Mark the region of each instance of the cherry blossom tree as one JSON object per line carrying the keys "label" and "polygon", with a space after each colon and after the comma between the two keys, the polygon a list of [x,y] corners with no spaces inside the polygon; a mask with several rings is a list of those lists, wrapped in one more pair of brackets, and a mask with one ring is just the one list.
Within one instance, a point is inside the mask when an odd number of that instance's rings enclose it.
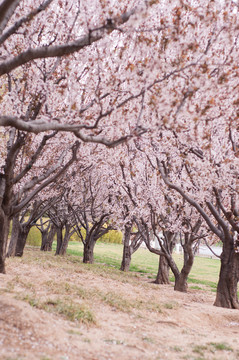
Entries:
{"label": "cherry blossom tree", "polygon": [[156,157],[155,163],[164,182],[170,191],[170,197],[177,193],[204,221],[204,227],[206,226],[212,237],[216,238],[223,243],[220,272],[215,305],[230,308],[238,308],[237,288],[238,278],[238,245],[237,241],[238,235],[237,221],[238,207],[238,152],[237,148],[238,140],[237,121],[231,122],[222,115],[214,118],[216,107],[209,109],[208,117],[205,121],[201,120],[200,127],[196,131],[192,131],[190,120],[184,124],[184,133],[169,131],[163,131],[161,139],[151,141],[152,151]]}
{"label": "cherry blossom tree", "polygon": [[41,217],[38,224],[35,224],[38,229],[41,233],[42,240],[41,241],[41,246],[40,250],[43,251],[50,251],[52,250],[52,246],[54,239],[55,234],[56,236],[56,227],[54,223],[50,221],[50,219]]}
{"label": "cherry blossom tree", "polygon": [[8,139],[4,138],[1,144],[2,148],[2,152],[1,165],[3,170],[0,177],[0,272],[5,273],[5,258],[9,229],[10,220],[18,213],[26,208],[27,206],[42,190],[61,177],[72,164],[76,160],[76,156],[79,145],[77,142],[67,149],[63,149],[58,156],[54,159],[47,154],[47,148],[51,153],[54,146],[54,140],[56,140],[55,144],[58,148],[59,137],[56,141],[57,133],[55,132],[42,136],[37,139],[33,139],[34,135],[23,133],[13,128],[4,134]]}
{"label": "cherry blossom tree", "polygon": [[73,214],[69,203],[68,204],[67,194],[64,194],[60,202],[53,204],[47,212],[48,217],[54,225],[56,231],[57,239],[57,243],[55,255],[65,255],[68,245],[69,241],[71,237],[76,231],[74,227],[76,221]]}
{"label": "cherry blossom tree", "polygon": [[41,200],[35,201],[25,206],[21,212],[14,215],[12,222],[12,230],[11,237],[8,248],[7,252],[7,256],[22,256],[26,243],[27,237],[31,229],[41,217],[53,203],[53,198],[51,201],[51,205],[49,201],[43,201]]}
{"label": "cherry blossom tree", "polygon": [[[239,309],[237,296],[238,270],[239,254],[237,241],[238,235],[237,214],[238,214],[235,188],[238,181],[238,175],[233,174],[229,182],[226,182],[226,178],[222,179],[225,181],[223,185],[220,180],[221,186],[222,187],[218,188],[212,184],[209,188],[208,194],[204,194],[203,198],[199,198],[192,195],[187,188],[185,189],[176,183],[171,181],[165,174],[160,164],[159,166],[160,172],[165,182],[169,187],[169,188],[178,192],[191,206],[195,208],[204,219],[212,233],[216,235],[223,243],[223,247],[221,257],[221,265],[215,305],[225,307]],[[214,179],[210,177],[210,181],[218,180],[216,173]],[[232,185],[232,177],[235,181],[231,190],[230,182]]]}
{"label": "cherry blossom tree", "polygon": [[[117,164],[121,171],[121,178],[117,178],[122,180],[118,187],[117,195],[117,200],[120,201],[121,214],[123,225],[124,230],[123,245],[123,255],[120,270],[124,271],[128,271],[130,267],[131,259],[134,252],[138,250],[138,249],[142,243],[142,238],[140,234],[137,229],[134,219],[131,215],[131,211],[137,206],[137,185],[132,181],[133,173],[131,168],[126,168],[126,163],[122,161],[118,164]],[[127,156],[130,164],[131,162],[132,156],[129,145],[123,150],[127,150]],[[129,176],[131,181],[128,181],[127,173]]]}
{"label": "cherry blossom tree", "polygon": [[[187,230],[184,230],[183,237],[184,237],[183,241],[184,261],[182,269],[180,270],[174,260],[172,254],[176,239],[179,233],[175,233],[169,230],[163,230],[165,223],[162,229],[162,221],[158,215],[151,208],[151,223],[147,224],[145,220],[141,218],[137,223],[140,234],[141,233],[147,247],[150,251],[160,256],[159,269],[157,276],[157,283],[169,283],[169,267],[172,271],[175,279],[175,284],[174,289],[183,292],[187,292],[188,286],[187,282],[188,276],[192,268],[193,262],[194,260],[193,245],[202,235],[198,234],[201,225],[201,221],[200,217],[194,225],[191,219],[188,219]],[[151,231],[159,245],[157,248],[151,245]],[[163,257],[166,261],[162,260]]]}
{"label": "cherry blossom tree", "polygon": [[[161,257],[159,265],[158,282],[169,283],[169,266],[175,275],[175,290],[183,291],[187,291],[187,277],[192,267],[194,258],[193,245],[200,238],[206,236],[201,231],[202,222],[197,213],[184,201],[177,194],[173,196],[169,191],[160,177],[156,163],[152,162],[148,154],[150,154],[150,143],[151,139],[146,136],[134,141],[129,144],[117,149],[115,152],[119,162],[118,166],[121,170],[122,176],[117,175],[117,182],[115,182],[115,195],[118,199],[124,212],[122,217],[129,232],[132,231],[128,224],[135,224],[135,231],[138,237],[143,239],[148,249]],[[182,234],[184,253],[184,265],[180,271],[173,259],[172,254],[176,239]],[[151,244],[153,237],[158,245],[157,249]],[[159,146],[162,144],[159,139]]]}
{"label": "cherry blossom tree", "polygon": [[110,230],[114,229],[114,225],[111,219],[111,209],[113,205],[110,196],[111,180],[108,176],[103,163],[99,163],[94,165],[90,164],[86,170],[85,168],[82,172],[75,175],[75,181],[77,186],[71,188],[69,192],[69,205],[73,218],[74,224],[74,228],[82,242],[84,247],[83,260],[84,263],[93,263],[94,259],[94,248],[97,241]]}
{"label": "cherry blossom tree", "polygon": [[[27,187],[22,188],[18,197],[19,202],[12,211],[12,176],[17,156],[27,136],[23,131],[37,133],[48,130],[61,130],[73,132],[75,136],[85,142],[103,143],[109,147],[117,145],[131,136],[131,129],[120,126],[116,132],[114,129],[114,118],[110,118],[111,114],[124,107],[124,102],[120,97],[118,107],[113,104],[114,99],[118,99],[119,93],[123,89],[116,88],[113,99],[109,99],[109,90],[111,86],[103,73],[109,66],[102,59],[104,55],[104,43],[98,43],[106,37],[109,43],[108,51],[117,46],[117,42],[123,40],[120,36],[122,30],[121,26],[126,23],[140,10],[130,6],[119,6],[113,11],[102,2],[89,4],[72,1],[54,1],[50,0],[33,2],[29,0],[21,1],[7,1],[3,0],[0,5],[0,44],[1,48],[0,77],[0,126],[5,127],[12,126],[19,130],[10,130],[8,146],[4,148],[5,142],[1,144],[2,160],[6,155],[6,164],[1,175],[0,187],[1,211],[1,243],[0,247],[1,259],[0,271],[4,273],[4,257],[9,223],[9,219],[22,209],[47,183],[49,179],[36,190],[32,191],[29,197],[19,200]],[[25,169],[14,180],[14,185],[18,184],[27,175],[31,173],[30,169],[41,151],[42,144]],[[28,183],[28,190],[33,189],[40,179]],[[1,130],[1,136],[8,136],[8,131]],[[53,135],[48,134],[43,138],[44,142]],[[110,119],[112,124],[110,130],[106,126]],[[60,175],[66,168],[65,164],[59,171]],[[101,86],[104,81],[107,85],[104,90]],[[41,176],[41,182],[48,176]],[[94,65],[102,63],[102,68]],[[80,50],[87,50],[84,54]],[[102,127],[98,126],[102,120]],[[74,54],[67,57],[61,56]],[[72,141],[68,137],[66,141]]]}

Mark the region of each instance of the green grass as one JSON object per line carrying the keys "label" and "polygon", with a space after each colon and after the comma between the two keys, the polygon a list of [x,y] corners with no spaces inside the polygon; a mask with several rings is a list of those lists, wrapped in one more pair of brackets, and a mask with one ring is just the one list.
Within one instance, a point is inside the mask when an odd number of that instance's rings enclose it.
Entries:
{"label": "green grass", "polygon": [[106,293],[101,295],[102,299],[105,303],[109,305],[115,309],[119,311],[126,312],[126,313],[130,312],[130,309],[134,307],[134,303],[132,303],[126,299],[119,295],[113,292],[108,292]]}
{"label": "green grass", "polygon": [[[194,264],[188,279],[189,286],[191,283],[192,285],[191,289],[200,290],[206,289],[215,292],[219,275],[220,263],[218,259],[205,258],[196,256],[194,262]],[[137,252],[133,254],[130,269],[131,272],[135,272],[142,276],[147,275],[147,278],[152,280],[156,277],[158,268],[158,256],[149,252],[147,249],[140,248]],[[95,247],[94,256],[95,262],[103,264],[119,269],[121,264],[123,250],[123,246],[121,244],[117,244],[97,242]],[[75,242],[70,242],[68,248],[68,253],[76,256],[82,258],[83,254],[83,244]],[[179,268],[181,268],[183,264],[183,254],[174,254],[174,258]],[[171,272],[170,279],[173,283],[174,278]]]}
{"label": "green grass", "polygon": [[45,310],[46,311],[56,313],[62,315],[67,319],[71,321],[78,321],[84,323],[96,323],[95,318],[92,312],[83,305],[81,304],[76,303],[72,301],[67,300],[63,300],[59,298],[55,299],[49,299],[44,302],[41,304],[41,308]]}
{"label": "green grass", "polygon": [[31,306],[35,308],[44,310],[51,313],[55,313],[61,315],[68,320],[88,324],[92,323],[92,324],[96,323],[95,317],[93,313],[83,304],[77,303],[66,297],[64,298],[60,298],[58,297],[54,299],[49,298],[43,301],[37,297],[30,294],[21,295],[23,294],[17,294],[16,297],[19,300],[25,301]]}
{"label": "green grass", "polygon": [[181,347],[177,346],[172,346],[174,347],[170,347],[170,350],[177,352],[182,352],[183,350]]}
{"label": "green grass", "polygon": [[[191,272],[188,279],[189,288],[202,291],[205,290],[216,291],[217,283],[219,275],[220,263],[219,259],[214,259],[196,256],[194,262]],[[107,266],[112,269],[119,269],[121,264],[123,249],[123,245],[115,243],[108,243],[97,241],[94,252],[94,259],[97,266]],[[143,277],[147,277],[147,279],[152,279],[152,281],[156,278],[158,267],[158,256],[150,252],[146,249],[140,248],[137,252],[133,254],[130,268],[130,272],[133,272]],[[75,262],[81,262],[83,255],[83,246],[81,242],[74,241],[70,241],[68,248],[67,253],[74,256],[73,258]],[[180,270],[183,264],[183,254],[174,254],[174,259]],[[170,273],[170,280],[174,283],[174,278],[172,273]],[[53,252],[56,247],[56,241],[53,244]],[[92,265],[84,265],[89,266],[92,268]]]}
{"label": "green grass", "polygon": [[229,351],[233,351],[233,350],[228,344],[224,343],[216,343],[212,342],[208,344],[212,346],[216,349],[214,350],[219,350],[224,351],[222,350]]}
{"label": "green grass", "polygon": [[[198,355],[200,357],[193,358],[194,360],[198,360],[200,359],[205,360],[208,358],[208,354],[215,354],[216,357],[216,351],[222,352],[224,351],[233,352],[233,350],[227,343],[221,342],[223,343],[217,343],[211,342],[203,345],[202,344],[193,346],[192,352]],[[188,358],[191,359],[191,357]]]}
{"label": "green grass", "polygon": [[200,356],[204,356],[204,351],[208,349],[208,347],[204,345],[196,345],[195,347],[194,345],[193,352],[199,354]]}
{"label": "green grass", "polygon": [[169,309],[173,309],[177,308],[178,304],[176,302],[172,301],[173,302],[168,302],[163,304],[164,308]]}

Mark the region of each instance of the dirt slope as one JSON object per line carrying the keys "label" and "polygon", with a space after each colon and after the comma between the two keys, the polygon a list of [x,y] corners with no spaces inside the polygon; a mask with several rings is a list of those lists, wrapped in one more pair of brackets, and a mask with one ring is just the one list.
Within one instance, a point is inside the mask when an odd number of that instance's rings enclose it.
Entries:
{"label": "dirt slope", "polygon": [[7,275],[0,275],[0,360],[79,360],[117,360],[196,359],[239,359],[239,311],[213,307],[214,294],[207,291],[189,290],[188,295],[173,291],[172,286],[158,286],[135,274],[125,274],[114,269],[96,265],[90,266],[81,264],[76,258],[68,257],[63,259],[28,248],[22,259],[7,259]]}

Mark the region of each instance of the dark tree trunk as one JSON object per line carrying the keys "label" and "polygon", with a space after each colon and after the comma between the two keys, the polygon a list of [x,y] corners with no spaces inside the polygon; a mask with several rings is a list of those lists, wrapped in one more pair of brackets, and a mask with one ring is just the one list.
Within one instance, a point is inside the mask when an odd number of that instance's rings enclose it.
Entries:
{"label": "dark tree trunk", "polygon": [[55,234],[56,234],[56,228],[54,224],[52,223],[50,227],[50,230],[46,229],[45,230],[41,230],[42,237],[41,250],[42,251],[50,251],[52,250],[52,246]]}
{"label": "dark tree trunk", "polygon": [[[159,259],[159,264],[157,276],[155,282],[157,284],[168,284],[170,283],[169,276],[170,264],[168,260],[165,256],[160,256]],[[175,234],[169,231],[165,231],[164,234],[165,244],[164,244],[167,251],[168,257],[169,255],[172,260],[172,256],[174,245],[175,247],[176,238]],[[175,264],[172,265],[175,266]]]}
{"label": "dark tree trunk", "polygon": [[63,240],[62,238],[62,243],[58,254],[61,255],[65,255],[66,253],[66,252],[68,245],[70,237],[70,227],[66,225],[65,228],[65,232]]}
{"label": "dark tree trunk", "polygon": [[90,241],[85,240],[83,256],[83,263],[88,263],[92,264],[94,261],[94,249],[96,242],[92,238],[88,240]]}
{"label": "dark tree trunk", "polygon": [[26,226],[22,225],[20,225],[20,227],[18,235],[16,247],[15,256],[21,257],[23,254],[24,249],[26,244],[27,237],[31,228],[31,225]]}
{"label": "dark tree trunk", "polygon": [[46,229],[42,229],[44,230],[40,230],[41,234],[41,245],[40,250],[43,251],[48,251],[48,230]]}
{"label": "dark tree trunk", "polygon": [[165,256],[159,256],[159,264],[157,276],[155,281],[154,282],[154,283],[159,284],[170,284],[169,276],[169,272],[170,268],[168,262],[168,261]]}
{"label": "dark tree trunk", "polygon": [[0,273],[5,273],[5,265],[6,249],[8,238],[10,221],[8,217],[7,217],[2,209],[0,209]]}
{"label": "dark tree trunk", "polygon": [[183,275],[182,271],[178,277],[175,277],[175,283],[174,290],[182,292],[187,292],[188,288],[187,279],[188,276],[184,274]]}
{"label": "dark tree trunk", "polygon": [[20,226],[19,219],[18,215],[15,215],[12,220],[12,229],[11,236],[9,244],[7,253],[7,257],[15,256],[16,250],[17,241],[19,232],[20,230]]}
{"label": "dark tree trunk", "polygon": [[131,262],[131,251],[130,246],[125,246],[124,245],[123,256],[120,269],[121,271],[125,271],[125,272],[129,271]]}
{"label": "dark tree trunk", "polygon": [[52,251],[52,246],[56,232],[56,229],[54,224],[52,224],[50,231],[48,235],[47,241],[45,245],[44,251]]}
{"label": "dark tree trunk", "polygon": [[57,227],[56,231],[57,237],[57,246],[56,250],[55,255],[59,255],[60,254],[60,250],[62,246],[63,239],[63,235],[62,232],[63,228],[61,227]]}
{"label": "dark tree trunk", "polygon": [[124,240],[123,245],[124,243],[123,250],[123,255],[120,270],[125,272],[129,271],[131,260],[131,256],[132,254],[130,244],[130,238],[132,225],[126,225],[125,228],[124,236]]}
{"label": "dark tree trunk", "polygon": [[221,267],[219,277],[219,281],[217,286],[217,290],[216,299],[214,303],[215,306],[234,309],[239,309],[239,305],[237,293],[237,285],[239,278],[239,253],[235,252],[234,246],[233,239],[226,239],[223,244],[223,251],[221,257]]}
{"label": "dark tree trunk", "polygon": [[185,244],[183,245],[184,257],[184,264],[182,269],[178,277],[175,278],[175,283],[174,290],[182,292],[187,292],[188,288],[187,280],[193,264],[194,260],[194,255],[192,245],[193,245],[190,234],[186,233],[185,234]]}
{"label": "dark tree trunk", "polygon": [[172,271],[175,278],[176,279],[178,278],[180,273],[176,263],[175,262],[172,255],[172,251],[175,244],[176,234],[168,231],[163,231],[164,237],[163,243],[157,233],[154,227],[154,236],[158,239],[160,246],[160,250],[153,248],[150,243],[150,233],[147,227],[147,226],[148,225],[143,222],[143,224],[145,231],[141,228],[140,224],[137,224],[140,231],[147,247],[151,252],[166,258],[168,263],[168,265]]}

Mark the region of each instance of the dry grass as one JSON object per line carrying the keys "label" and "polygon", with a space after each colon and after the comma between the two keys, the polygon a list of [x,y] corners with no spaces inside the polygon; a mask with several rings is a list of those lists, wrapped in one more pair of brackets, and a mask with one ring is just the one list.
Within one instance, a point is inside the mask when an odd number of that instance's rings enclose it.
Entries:
{"label": "dry grass", "polygon": [[[133,359],[157,360],[200,359],[223,359],[233,360],[237,358],[238,338],[238,313],[229,310],[212,307],[214,296],[213,292],[197,289],[190,289],[188,294],[173,291],[173,284],[161,286],[151,283],[146,274],[142,276],[137,272],[124,273],[114,267],[102,264],[83,264],[80,258],[72,255],[63,257],[55,256],[51,253],[44,253],[35,248],[27,247],[23,258],[15,258],[7,259],[7,275],[1,277],[0,293],[6,301],[0,322],[0,341],[6,331],[6,340],[0,350],[0,360],[13,357],[7,351],[9,342],[9,349],[17,348],[19,342],[20,349],[14,359],[30,360],[61,359],[65,356],[72,360],[79,360],[79,352],[83,360],[110,358],[114,360],[121,358],[128,360]],[[37,334],[36,340],[32,340],[31,346],[27,347],[29,332]],[[18,339],[14,329],[18,329]],[[62,344],[58,337],[66,342]],[[62,336],[57,336],[59,330]],[[43,349],[41,354],[37,349]],[[49,340],[52,345],[49,349]],[[12,343],[16,338],[16,344]]]}

